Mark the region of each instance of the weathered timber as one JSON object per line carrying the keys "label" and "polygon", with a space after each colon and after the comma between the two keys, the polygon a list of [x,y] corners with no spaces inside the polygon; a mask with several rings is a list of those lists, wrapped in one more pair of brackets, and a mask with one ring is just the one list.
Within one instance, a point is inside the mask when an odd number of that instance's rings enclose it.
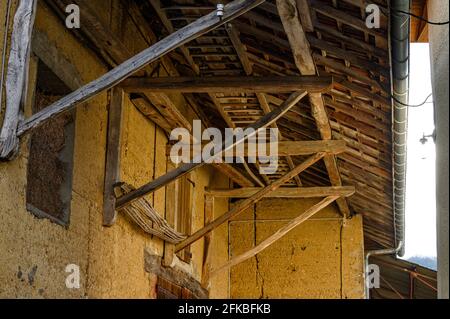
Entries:
{"label": "weathered timber", "polygon": [[24,121],[19,125],[18,134],[20,136],[41,125],[50,119],[73,108],[79,104],[87,101],[103,91],[116,85],[132,74],[176,48],[226,23],[240,15],[264,2],[264,0],[236,0],[225,6],[224,14],[221,18],[217,16],[215,11],[201,18],[181,29],[171,34],[162,40],[141,52],[99,78],[91,82],[39,112]]}
{"label": "weathered timber", "polygon": [[104,186],[103,220],[103,226],[111,226],[115,223],[116,217],[115,202],[114,185],[120,181],[120,163],[121,143],[122,119],[124,99],[124,91],[118,87],[111,90],[111,101],[109,106],[108,117],[107,147]]}
{"label": "weathered timber", "polygon": [[[332,186],[330,187],[282,187],[275,190],[265,196],[265,198],[308,198],[332,196],[348,197],[354,194],[355,190],[354,186]],[[247,198],[256,194],[262,188],[254,187],[249,188],[223,189],[209,189],[205,191],[207,195],[217,198]]]}
{"label": "weathered timber", "polygon": [[184,93],[227,93],[231,92],[254,93],[280,93],[304,90],[310,92],[325,92],[331,90],[332,80],[332,76],[274,76],[270,77],[238,76],[219,76],[215,77],[174,77],[169,78],[165,77],[159,78],[131,78],[123,82],[121,86],[128,92],[133,93],[140,93],[144,92],[161,93],[179,92]]}
{"label": "weathered timber", "polygon": [[176,245],[176,251],[179,251],[195,242],[228,220],[238,215],[273,191],[277,189],[292,178],[300,173],[321,159],[322,159],[325,153],[318,153],[311,156],[303,162],[277,180],[262,189],[252,196],[246,199],[234,207],[229,211],[219,217],[196,232],[180,243]]}
{"label": "weathered timber", "polygon": [[[2,128],[0,134],[0,160],[12,160],[17,153],[19,144],[17,132],[20,118],[21,107],[27,95],[28,70],[31,48],[31,40],[36,12],[37,0],[21,0],[14,17],[13,31],[11,37],[11,47],[6,78],[6,108]],[[7,25],[5,31],[8,32]]]}
{"label": "weathered timber", "polygon": [[253,129],[253,133],[243,136],[242,138],[236,139],[234,137],[230,140],[225,141],[225,143],[221,145],[220,151],[206,159],[202,160],[199,156],[190,163],[185,164],[176,169],[133,191],[117,199],[116,205],[120,208],[128,203],[156,190],[197,168],[205,164],[205,162],[220,156],[224,152],[243,142],[256,134],[258,129],[266,127],[277,121],[280,118],[296,104],[307,94],[305,91],[295,92],[289,96],[289,97],[281,107],[262,117],[253,124],[247,127]]}

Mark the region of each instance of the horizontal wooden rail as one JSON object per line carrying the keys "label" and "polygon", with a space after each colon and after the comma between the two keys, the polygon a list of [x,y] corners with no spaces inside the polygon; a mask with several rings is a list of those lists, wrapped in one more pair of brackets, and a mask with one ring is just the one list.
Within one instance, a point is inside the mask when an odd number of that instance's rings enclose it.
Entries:
{"label": "horizontal wooden rail", "polygon": [[141,78],[131,78],[124,81],[121,85],[124,90],[131,93],[142,93],[146,92],[169,93],[173,92],[190,93],[221,93],[232,92],[255,93],[273,93],[290,92],[304,90],[311,92],[324,92],[331,89],[332,81],[332,76],[266,76],[262,77],[250,76],[216,76],[214,77],[185,77]]}
{"label": "horizontal wooden rail", "polygon": [[[330,186],[332,187],[282,187],[275,190],[265,196],[265,198],[310,198],[332,196],[349,197],[355,193],[355,188],[352,186],[346,186],[336,187]],[[205,194],[217,198],[247,198],[252,196],[262,189],[258,187],[227,189],[212,189],[206,190]]]}
{"label": "horizontal wooden rail", "polygon": [[[258,156],[259,153],[262,156],[278,156],[282,157],[287,156],[301,156],[314,154],[319,152],[323,152],[335,154],[346,152],[346,142],[343,140],[326,140],[322,141],[286,141],[272,142],[277,144],[277,154],[272,154],[270,151],[272,144],[267,142],[266,149],[259,150],[260,146],[256,143],[251,142],[247,142],[235,147],[227,152],[224,156],[229,157],[241,157]],[[170,143],[167,147],[167,155],[170,155],[171,149],[174,146]],[[195,152],[193,147],[191,147],[191,153]],[[190,156],[195,156],[199,154],[193,154]]]}

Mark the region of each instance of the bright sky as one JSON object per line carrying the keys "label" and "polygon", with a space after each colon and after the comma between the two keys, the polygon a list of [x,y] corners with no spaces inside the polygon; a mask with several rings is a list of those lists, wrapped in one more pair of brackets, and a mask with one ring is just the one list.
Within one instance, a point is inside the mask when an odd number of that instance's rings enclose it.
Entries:
{"label": "bright sky", "polygon": [[[436,220],[435,197],[435,145],[431,137],[424,146],[419,141],[423,135],[431,135],[434,129],[433,110],[433,104],[428,103],[421,107],[415,108],[409,108],[408,137],[406,208],[406,247],[404,259],[414,256],[436,257]],[[413,43],[411,47],[410,74],[410,97],[409,104],[421,104],[432,91],[430,67],[429,44]],[[428,100],[432,102],[432,97]]]}

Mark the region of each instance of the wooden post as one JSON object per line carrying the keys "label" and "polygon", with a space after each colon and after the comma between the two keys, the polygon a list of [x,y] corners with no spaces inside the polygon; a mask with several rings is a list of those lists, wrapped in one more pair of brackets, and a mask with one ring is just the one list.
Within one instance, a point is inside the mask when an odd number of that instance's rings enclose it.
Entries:
{"label": "wooden post", "polygon": [[311,217],[330,204],[338,198],[337,196],[329,196],[324,199],[320,202],[309,209],[305,212],[294,219],[275,233],[263,241],[258,245],[252,249],[232,259],[224,265],[219,268],[211,273],[210,277],[213,277],[219,273],[236,265],[254,256],[262,251],[274,243],[296,227]]}
{"label": "wooden post", "polygon": [[105,175],[104,190],[103,221],[103,226],[111,226],[115,223],[116,217],[114,185],[118,182],[120,182],[120,169],[121,137],[122,119],[124,99],[124,91],[118,87],[111,90],[111,98],[108,115],[108,132]]}
{"label": "wooden post", "polygon": [[148,64],[153,62],[174,49],[230,21],[264,2],[266,0],[236,0],[225,6],[223,17],[218,17],[216,10],[181,29],[163,39],[115,68],[99,78],[89,83],[22,122],[19,126],[17,134],[20,136],[38,127],[50,119],[62,113],[70,110],[79,104],[85,102],[94,97],[103,91],[116,85],[132,74],[138,71]]}
{"label": "wooden post", "polygon": [[326,153],[318,153],[311,156],[302,163],[271,184],[263,188],[255,194],[234,207],[230,210],[199,230],[177,245],[176,246],[176,251],[179,251],[195,242],[222,224],[228,220],[236,216],[247,209],[249,207],[257,202],[267,195],[281,186],[289,180],[303,171],[321,159]]}
{"label": "wooden post", "polygon": [[244,136],[237,140],[233,137],[221,145],[219,152],[211,156],[207,159],[202,159],[200,155],[196,156],[192,162],[185,164],[174,170],[131,192],[117,199],[116,206],[118,208],[122,207],[135,200],[139,199],[147,194],[155,191],[171,182],[195,169],[204,165],[207,160],[220,156],[225,152],[255,135],[259,129],[266,127],[277,121],[306,95],[306,91],[293,92],[286,101],[281,106],[270,113],[262,117],[253,124],[245,129],[253,129],[253,133]]}
{"label": "wooden post", "polygon": [[[11,46],[6,79],[6,108],[2,128],[0,134],[0,160],[12,160],[18,151],[19,143],[17,132],[21,108],[27,96],[28,74],[28,70],[31,48],[31,39],[36,11],[37,0],[21,0],[16,12],[14,19],[13,31],[11,37]],[[5,33],[8,33],[8,26],[6,26]],[[3,97],[0,96],[0,102]]]}
{"label": "wooden post", "polygon": [[[211,267],[211,246],[212,234],[210,233],[205,236],[204,247],[203,263],[202,268],[202,286],[206,288],[208,286],[209,282]],[[205,197],[205,224],[211,223],[214,217],[214,197],[210,195],[206,194]]]}
{"label": "wooden post", "polygon": [[[177,183],[171,183],[166,186],[166,214],[165,218],[169,225],[175,229],[175,220],[177,212],[178,203],[177,188]],[[170,267],[173,261],[175,253],[175,245],[166,241],[164,243],[164,256],[162,260],[162,265],[166,267]],[[170,170],[175,168],[175,165],[171,162],[169,158],[167,160],[167,169]]]}

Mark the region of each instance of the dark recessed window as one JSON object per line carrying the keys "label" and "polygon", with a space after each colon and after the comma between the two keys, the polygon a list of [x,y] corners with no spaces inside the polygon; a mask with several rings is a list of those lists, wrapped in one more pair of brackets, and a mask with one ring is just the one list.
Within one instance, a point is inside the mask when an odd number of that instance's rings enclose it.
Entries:
{"label": "dark recessed window", "polygon": [[[27,208],[31,213],[40,218],[47,218],[62,226],[68,226],[70,221],[70,208],[72,193],[72,182],[75,118],[75,112],[68,112],[53,119],[33,131],[30,140],[30,149],[28,161],[26,198],[27,202]],[[62,81],[43,63],[39,61],[35,96],[32,111],[36,113],[71,92]]]}

